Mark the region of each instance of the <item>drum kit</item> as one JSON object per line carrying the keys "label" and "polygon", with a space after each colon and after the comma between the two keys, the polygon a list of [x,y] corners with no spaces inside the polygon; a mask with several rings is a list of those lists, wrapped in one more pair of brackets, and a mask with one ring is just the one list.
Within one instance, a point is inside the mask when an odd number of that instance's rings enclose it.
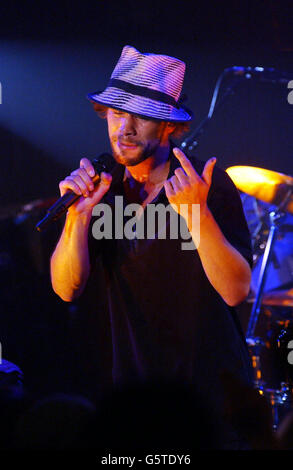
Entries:
{"label": "drum kit", "polygon": [[[254,374],[254,384],[259,393],[267,398],[271,406],[273,421],[273,429],[277,430],[281,419],[287,412],[293,408],[293,359],[290,361],[290,349],[293,350],[293,177],[266,169],[247,166],[232,166],[226,170],[240,192],[244,210],[251,234],[254,259],[250,292],[247,301],[247,305],[252,304],[246,334],[246,339],[251,358]],[[265,327],[261,335],[256,335],[256,329],[260,327],[259,322]]]}

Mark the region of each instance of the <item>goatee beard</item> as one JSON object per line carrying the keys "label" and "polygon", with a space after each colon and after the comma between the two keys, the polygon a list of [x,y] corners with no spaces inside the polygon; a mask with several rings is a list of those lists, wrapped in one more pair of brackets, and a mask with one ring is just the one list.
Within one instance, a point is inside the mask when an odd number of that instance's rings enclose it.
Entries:
{"label": "goatee beard", "polygon": [[125,166],[133,166],[137,165],[141,163],[151,156],[155,154],[156,151],[160,144],[159,142],[153,146],[147,146],[146,148],[142,148],[142,152],[138,155],[132,159],[127,157],[122,154],[118,154],[115,150],[114,146],[111,141],[111,145],[113,156],[117,163],[122,164]]}

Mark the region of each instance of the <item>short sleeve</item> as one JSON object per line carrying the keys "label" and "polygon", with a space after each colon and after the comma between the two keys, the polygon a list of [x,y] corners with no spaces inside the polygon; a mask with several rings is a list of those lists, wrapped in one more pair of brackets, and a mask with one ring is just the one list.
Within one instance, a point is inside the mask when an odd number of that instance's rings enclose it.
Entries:
{"label": "short sleeve", "polygon": [[208,198],[208,206],[227,240],[230,242],[233,247],[237,249],[248,262],[251,268],[253,264],[253,258],[250,233],[245,216],[239,192],[227,173],[223,170],[217,167],[215,167],[213,175],[212,184]]}

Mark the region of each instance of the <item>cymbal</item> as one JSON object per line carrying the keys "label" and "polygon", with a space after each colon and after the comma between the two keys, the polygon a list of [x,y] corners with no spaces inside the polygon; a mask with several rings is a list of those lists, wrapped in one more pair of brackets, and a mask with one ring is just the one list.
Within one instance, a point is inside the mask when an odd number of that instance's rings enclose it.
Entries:
{"label": "cymbal", "polygon": [[23,214],[30,214],[35,211],[39,211],[43,209],[48,209],[51,205],[55,203],[57,199],[55,196],[50,198],[33,200],[25,204],[11,204],[4,207],[0,207],[0,221],[16,217]]}
{"label": "cymbal", "polygon": [[[288,307],[293,307],[293,288],[292,288],[288,290],[277,290],[265,293],[262,298],[261,303],[263,305],[279,306]],[[255,298],[249,298],[247,301],[250,303],[254,302]]]}
{"label": "cymbal", "polygon": [[[233,166],[226,169],[226,171],[238,189],[243,192],[260,200],[274,205],[281,206],[282,210],[293,213],[293,177],[267,169],[248,166]],[[283,208],[282,203],[286,198],[287,193],[291,191],[291,192]]]}

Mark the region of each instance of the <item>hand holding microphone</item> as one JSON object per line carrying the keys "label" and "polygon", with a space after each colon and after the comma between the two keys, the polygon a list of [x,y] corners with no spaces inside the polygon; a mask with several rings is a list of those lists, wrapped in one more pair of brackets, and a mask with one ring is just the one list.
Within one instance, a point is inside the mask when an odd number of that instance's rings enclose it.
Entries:
{"label": "hand holding microphone", "polygon": [[93,208],[102,198],[105,193],[109,190],[112,178],[109,172],[113,167],[115,162],[109,154],[103,154],[96,160],[91,161],[86,158],[81,159],[79,168],[75,170],[60,183],[59,186],[61,196],[54,205],[49,208],[46,215],[36,226],[37,230],[41,231],[45,228],[53,221],[57,220],[67,211],[78,214],[91,212]]}
{"label": "hand holding microphone", "polygon": [[80,162],[80,168],[76,169],[72,173],[59,183],[59,186],[61,197],[70,192],[78,196],[72,205],[68,206],[68,211],[79,213],[87,212],[93,208],[101,199],[103,196],[109,189],[112,178],[111,174],[106,172],[96,173],[95,169],[91,161],[84,157]]}

